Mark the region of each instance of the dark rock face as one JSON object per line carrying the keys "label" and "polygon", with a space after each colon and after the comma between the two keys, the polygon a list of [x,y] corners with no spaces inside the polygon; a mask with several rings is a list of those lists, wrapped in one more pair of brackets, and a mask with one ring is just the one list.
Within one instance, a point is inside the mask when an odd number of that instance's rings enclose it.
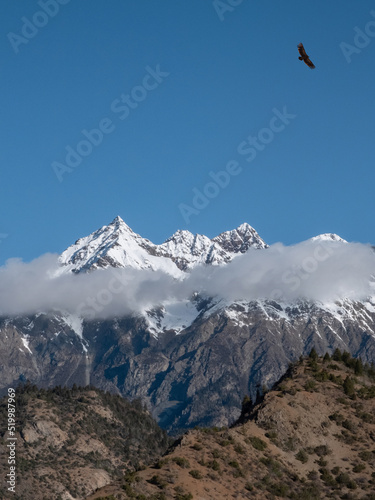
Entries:
{"label": "dark rock face", "polygon": [[11,386],[17,385],[20,380],[28,380],[42,387],[91,384],[105,390],[121,394],[130,399],[141,398],[147,405],[161,426],[174,433],[195,426],[227,425],[238,419],[243,395],[250,393],[253,397],[265,384],[269,389],[286,370],[289,363],[310,352],[313,346],[320,353],[331,352],[337,347],[361,358],[365,362],[375,362],[375,314],[365,309],[364,304],[349,302],[338,304],[334,311],[312,303],[300,303],[286,307],[273,302],[240,303],[221,305],[202,299],[200,314],[191,325],[178,334],[173,331],[165,331],[156,338],[148,329],[148,323],[145,317],[129,317],[113,320],[83,322],[81,329],[62,316],[41,314],[30,317],[0,320],[0,381],[2,395]]}

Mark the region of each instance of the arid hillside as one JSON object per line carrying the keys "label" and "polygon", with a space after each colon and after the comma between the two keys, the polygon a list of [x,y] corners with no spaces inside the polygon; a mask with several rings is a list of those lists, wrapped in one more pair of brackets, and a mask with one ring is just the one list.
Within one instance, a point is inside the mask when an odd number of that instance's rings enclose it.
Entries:
{"label": "arid hillside", "polygon": [[16,494],[8,492],[5,479],[10,467],[6,462],[8,454],[6,446],[7,442],[7,399],[3,398],[0,405],[0,469],[1,473],[0,498],[16,500],[68,500],[85,498],[88,494],[122,476],[125,472],[157,459],[167,449],[171,442],[170,438],[160,428],[139,402],[130,403],[119,396],[112,395],[89,387],[68,389],[57,387],[47,391],[28,384],[16,390]]}
{"label": "arid hillside", "polygon": [[194,500],[257,499],[290,498],[298,500],[333,499],[375,500],[375,369],[337,351],[331,359],[328,355],[319,358],[313,350],[309,357],[294,365],[272,391],[265,394],[264,399],[255,406],[245,397],[241,419],[231,428],[194,429],[183,435],[170,451],[152,466],[127,475],[112,485],[99,490],[86,500],[136,499],[141,500]]}

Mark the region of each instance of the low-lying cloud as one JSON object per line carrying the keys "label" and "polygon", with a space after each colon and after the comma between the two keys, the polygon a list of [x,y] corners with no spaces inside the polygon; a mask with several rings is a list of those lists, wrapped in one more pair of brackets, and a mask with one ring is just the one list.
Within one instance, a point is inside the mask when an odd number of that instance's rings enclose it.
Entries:
{"label": "low-lying cloud", "polygon": [[354,300],[362,300],[371,295],[375,295],[374,281],[375,271],[375,253],[370,245],[350,243],[309,241],[288,247],[278,243],[265,250],[252,250],[238,256],[225,266],[207,266],[196,268],[180,281],[161,271],[122,269],[112,269],[100,270],[85,274],[59,274],[58,254],[47,254],[27,264],[17,259],[10,259],[0,270],[0,316],[26,315],[40,312],[63,311],[89,319],[106,318],[141,312],[170,301],[186,300],[195,292],[232,301],[241,300],[250,301],[262,298],[285,302],[291,302],[301,299],[326,302],[347,298]]}

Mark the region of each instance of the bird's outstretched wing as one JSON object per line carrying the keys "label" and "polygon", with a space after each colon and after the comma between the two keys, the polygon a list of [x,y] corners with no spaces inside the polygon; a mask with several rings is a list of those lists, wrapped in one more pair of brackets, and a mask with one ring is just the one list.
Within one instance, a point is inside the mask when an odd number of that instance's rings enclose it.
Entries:
{"label": "bird's outstretched wing", "polygon": [[304,48],[304,47],[302,43],[299,43],[297,47],[298,47],[298,49],[299,53],[302,58],[302,60],[307,57],[308,57]]}
{"label": "bird's outstretched wing", "polygon": [[304,61],[306,65],[307,65],[312,69],[316,68],[315,67],[315,66],[310,59],[306,52],[302,43],[299,43],[297,47],[300,55],[299,59]]}

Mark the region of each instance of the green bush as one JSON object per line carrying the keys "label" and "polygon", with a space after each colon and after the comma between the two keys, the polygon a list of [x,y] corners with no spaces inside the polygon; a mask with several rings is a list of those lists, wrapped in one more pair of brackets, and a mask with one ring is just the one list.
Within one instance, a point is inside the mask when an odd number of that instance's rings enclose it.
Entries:
{"label": "green bush", "polygon": [[346,429],[352,432],[355,432],[357,427],[356,426],[351,420],[346,419],[342,422],[342,426]]}
{"label": "green bush", "polygon": [[174,498],[176,500],[191,500],[193,499],[193,495],[190,493],[185,494],[181,493],[177,493]]}
{"label": "green bush", "polygon": [[235,469],[240,469],[240,466],[238,462],[236,461],[231,461],[227,464],[230,465],[232,467],[237,468]]}
{"label": "green bush", "polygon": [[264,451],[267,447],[267,443],[260,438],[259,438],[255,436],[252,436],[248,438],[247,439],[254,448],[260,451]]}
{"label": "green bush", "polygon": [[364,450],[366,451],[363,451],[359,452],[358,456],[364,461],[367,462],[371,460],[374,456],[370,451]]}
{"label": "green bush", "polygon": [[190,471],[189,472],[189,473],[193,478],[198,479],[202,479],[203,476],[202,475],[200,472],[200,471],[194,469]]}
{"label": "green bush", "polygon": [[295,456],[295,458],[303,463],[307,463],[308,459],[308,455],[305,450],[301,449],[300,449],[298,453]]}
{"label": "green bush", "polygon": [[343,386],[344,391],[346,395],[352,398],[355,396],[355,388],[353,379],[351,377],[347,376],[344,381]]}
{"label": "green bush", "polygon": [[325,456],[331,453],[331,451],[327,445],[320,445],[314,448],[315,455],[316,454],[319,456]]}
{"label": "green bush", "polygon": [[347,488],[351,489],[355,489],[357,488],[357,484],[353,481],[347,473],[340,473],[336,478],[337,483],[341,485],[345,485]]}
{"label": "green bush", "polygon": [[151,484],[155,485],[161,489],[163,489],[167,486],[167,482],[158,475],[154,475],[147,481]]}
{"label": "green bush", "polygon": [[316,390],[316,382],[313,380],[308,380],[305,384],[304,389],[309,392],[312,392]]}
{"label": "green bush", "polygon": [[366,465],[364,464],[358,464],[353,467],[353,472],[356,473],[362,472],[362,471],[366,469]]}
{"label": "green bush", "polygon": [[199,443],[193,443],[195,444],[190,447],[193,449],[199,451],[203,449],[203,446]]}
{"label": "green bush", "polygon": [[323,467],[324,468],[319,469],[321,480],[327,485],[332,487],[336,486],[337,483],[333,476],[331,475],[327,469]]}
{"label": "green bush", "polygon": [[190,464],[188,460],[184,457],[174,457],[172,458],[173,462],[174,462],[182,468],[190,468]]}
{"label": "green bush", "polygon": [[270,431],[265,433],[265,436],[271,440],[276,440],[278,436],[277,432],[275,431]]}
{"label": "green bush", "polygon": [[218,471],[220,470],[220,465],[218,461],[214,460],[208,463],[208,467],[212,468],[213,470]]}

